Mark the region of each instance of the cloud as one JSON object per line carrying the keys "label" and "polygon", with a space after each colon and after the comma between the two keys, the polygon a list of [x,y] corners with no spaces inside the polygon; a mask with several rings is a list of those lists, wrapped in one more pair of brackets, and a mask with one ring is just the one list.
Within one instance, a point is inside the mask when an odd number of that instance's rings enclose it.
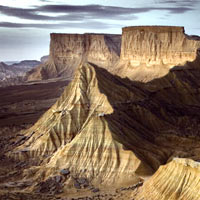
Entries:
{"label": "cloud", "polygon": [[[134,15],[130,16],[131,14],[135,14],[133,11],[137,12],[135,13],[142,12],[146,12],[149,10],[147,9],[141,9],[137,10],[137,9],[133,10],[129,8],[114,7],[108,6],[92,5],[82,6],[60,5],[47,5],[45,6],[39,6],[32,9],[19,8],[4,6],[0,6],[0,13],[1,13],[8,16],[13,16],[21,19],[38,20],[60,21],[82,21],[86,19],[110,19],[125,20],[127,15],[129,15],[129,19],[135,19],[138,18]],[[48,16],[48,13],[55,13],[55,17],[53,16]],[[56,16],[56,14],[62,14],[62,16]],[[37,14],[39,13],[44,13],[42,14]]]}
{"label": "cloud", "polygon": [[[81,21],[89,19],[107,19],[120,20],[137,19],[136,14],[145,13],[151,11],[165,10],[173,14],[178,14],[193,10],[193,8],[188,7],[184,6],[174,7],[142,7],[136,8],[116,7],[112,6],[92,5],[46,5],[42,6],[37,6],[31,9],[25,8],[19,8],[4,6],[0,6],[0,13],[9,16],[13,16],[21,19],[36,20],[62,21]],[[55,16],[48,16],[48,13],[55,13]],[[57,16],[57,14],[62,14],[62,16]]]}
{"label": "cloud", "polygon": [[[19,23],[1,22],[0,27],[21,28],[44,28],[42,29],[51,28],[63,28],[64,26],[82,28],[82,27],[87,28],[110,28],[112,25],[105,23],[101,23],[100,20],[104,21],[106,20],[134,20],[138,19],[138,14],[146,13],[152,11],[167,11],[171,14],[181,14],[193,10],[193,8],[186,6],[172,6],[174,7],[166,6],[144,7],[131,8],[111,6],[95,5],[65,5],[67,4],[59,5],[50,5],[46,4],[48,5],[35,6],[31,8],[20,8],[5,6],[0,6],[0,13],[1,13],[7,16],[12,16],[16,17],[20,19],[24,19],[33,20],[34,23],[27,24],[23,23]],[[175,2],[172,0],[168,0],[168,2]],[[53,12],[56,16],[51,16]],[[38,20],[41,23],[37,23]],[[184,0],[181,2],[185,2]]]}
{"label": "cloud", "polygon": [[171,4],[175,6],[179,6],[194,7],[198,2],[199,4],[199,0],[161,0],[157,3],[166,4]]}
{"label": "cloud", "polygon": [[[90,22],[68,23],[59,23],[55,24],[53,23],[45,24],[33,23],[35,24],[21,23],[16,23],[4,22],[0,22],[0,27],[5,28],[35,28],[50,29],[67,28],[65,27],[70,28],[91,29],[91,28],[98,29],[105,29],[113,27],[113,24],[109,24],[96,21],[88,21]],[[119,24],[117,26],[121,27],[123,26]]]}

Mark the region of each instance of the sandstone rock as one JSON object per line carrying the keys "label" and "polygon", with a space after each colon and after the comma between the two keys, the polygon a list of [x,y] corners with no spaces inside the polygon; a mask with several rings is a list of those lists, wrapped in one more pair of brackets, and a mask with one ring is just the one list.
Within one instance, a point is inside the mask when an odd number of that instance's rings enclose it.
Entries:
{"label": "sandstone rock", "polygon": [[139,66],[143,64],[147,66],[156,65],[167,65],[171,66],[182,65],[189,61],[194,61],[196,57],[196,52],[199,47],[200,49],[200,41],[186,35],[185,35],[183,27],[157,26],[140,26],[138,27],[127,27],[123,28],[122,41],[121,57],[119,58],[123,61],[129,61],[132,66]]}
{"label": "sandstone rock", "polygon": [[74,182],[74,187],[77,189],[81,189],[81,186],[78,182]]}
{"label": "sandstone rock", "polygon": [[200,48],[200,40],[194,37],[186,35],[183,27],[165,26],[136,26],[134,27],[127,27],[123,28],[122,39],[122,44],[121,48],[120,61],[119,65],[115,69],[117,74],[123,77],[128,77],[133,80],[136,80],[146,82],[156,78],[162,77],[168,73],[170,69],[175,66],[182,65],[195,60],[198,48]]}
{"label": "sandstone rock", "polygon": [[145,182],[143,187],[141,191],[137,196],[136,200],[142,200],[140,199],[149,200],[161,200],[159,199],[166,200],[183,200],[181,199],[193,200],[200,199],[200,187],[199,183],[200,171],[200,164],[192,160],[188,159],[185,159],[177,158],[165,165],[160,167],[156,173],[147,181]]}
{"label": "sandstone rock", "polygon": [[62,176],[57,175],[55,178],[55,181],[58,183],[62,181]]}
{"label": "sandstone rock", "polygon": [[44,63],[48,61],[49,56],[47,55],[42,57],[41,56],[40,60],[43,64]]}
{"label": "sandstone rock", "polygon": [[109,71],[122,77],[128,77],[133,80],[137,80],[145,82],[149,81],[155,78],[161,77],[167,74],[172,67],[179,65],[183,65],[187,62],[195,61],[197,49],[200,48],[200,42],[199,37],[189,36],[184,33],[184,27],[166,26],[136,26],[134,27],[127,27],[123,28],[122,41],[122,46],[121,43],[121,35],[97,34],[59,34],[51,33],[50,55],[48,61],[27,74],[27,80],[31,81],[59,77],[63,76],[71,79],[77,67],[86,61],[95,64],[108,70]]}
{"label": "sandstone rock", "polygon": [[37,80],[53,78],[63,76],[67,77],[72,78],[77,67],[84,61],[88,61],[103,67],[108,68],[112,67],[119,59],[121,42],[121,35],[103,34],[60,34],[52,33],[51,35],[50,54],[48,60],[38,68],[33,70],[27,74],[27,80],[31,81],[33,80]]}

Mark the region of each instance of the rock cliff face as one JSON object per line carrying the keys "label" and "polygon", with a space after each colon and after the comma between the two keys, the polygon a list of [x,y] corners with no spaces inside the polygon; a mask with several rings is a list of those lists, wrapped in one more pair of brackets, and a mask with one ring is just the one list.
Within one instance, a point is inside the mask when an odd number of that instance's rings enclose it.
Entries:
{"label": "rock cliff face", "polygon": [[170,68],[179,65],[183,65],[187,62],[191,62],[195,59],[197,50],[200,46],[200,38],[186,35],[183,27],[159,26],[138,26],[134,27],[123,27],[122,40],[120,35],[98,34],[51,34],[50,55],[47,62],[28,74],[28,80],[45,79],[63,76],[71,78],[73,75],[76,68],[84,61],[88,61],[106,69],[111,72],[121,76],[122,77],[128,77],[133,80],[137,80],[145,82],[163,76],[168,73]]}
{"label": "rock cliff face", "polygon": [[197,51],[200,46],[200,38],[186,35],[183,27],[159,26],[137,26],[135,27],[127,27],[123,28],[122,41],[120,60],[120,64],[116,66],[116,73],[123,77],[127,77],[133,80],[139,80],[137,81],[147,82],[155,78],[161,77],[167,74],[170,68],[179,65],[183,65],[187,62],[191,62],[195,60]]}
{"label": "rock cliff face", "polygon": [[171,66],[182,65],[186,62],[195,60],[196,56],[196,52],[197,48],[200,48],[200,41],[196,40],[189,36],[185,35],[183,27],[151,26],[141,26],[139,27],[127,27],[123,28],[122,40],[121,57],[121,61],[129,61],[132,66],[139,66],[143,64],[147,66],[156,65],[166,65]]}
{"label": "rock cliff face", "polygon": [[48,61],[44,64],[40,66],[37,70],[35,70],[28,75],[28,80],[41,79],[45,79],[62,76],[66,76],[70,78],[72,77],[76,68],[84,61],[91,62],[105,68],[112,68],[119,59],[120,53],[121,39],[121,35],[101,34],[58,34],[52,33],[51,36],[50,51],[50,55]]}
{"label": "rock cliff face", "polygon": [[[41,118],[31,129],[27,131],[27,136],[28,140],[16,150],[15,154],[16,158],[23,159],[24,154],[30,158],[37,158],[38,160],[47,156],[52,158],[45,168],[48,169],[44,172],[42,167],[40,173],[45,173],[46,178],[49,176],[56,176],[59,171],[66,168],[76,176],[85,177],[93,184],[97,186],[100,182],[103,185],[122,184],[132,183],[136,183],[141,180],[137,173],[143,176],[153,173],[152,168],[146,164],[146,161],[141,162],[137,157],[135,153],[124,149],[120,141],[116,140],[115,137],[119,137],[117,133],[115,136],[115,131],[119,129],[121,135],[123,132],[120,127],[121,125],[112,120],[112,114],[114,111],[112,103],[115,99],[120,105],[120,100],[126,104],[126,98],[131,99],[133,94],[128,92],[126,87],[117,86],[115,89],[119,94],[111,93],[108,101],[106,94],[110,93],[106,86],[107,84],[111,86],[114,78],[107,73],[107,71],[89,64],[85,64],[76,71],[74,79],[64,92],[55,105],[47,112]],[[146,148],[151,149],[155,148],[150,142],[146,141]],[[73,179],[67,180],[69,187],[73,189]],[[134,131],[133,126],[127,126],[126,131]],[[143,137],[136,134],[136,138],[133,143],[137,143],[138,138]],[[131,146],[127,138],[127,146]],[[162,157],[162,151],[159,155]],[[62,155],[62,160],[59,159]],[[131,137],[130,135],[126,137]]]}

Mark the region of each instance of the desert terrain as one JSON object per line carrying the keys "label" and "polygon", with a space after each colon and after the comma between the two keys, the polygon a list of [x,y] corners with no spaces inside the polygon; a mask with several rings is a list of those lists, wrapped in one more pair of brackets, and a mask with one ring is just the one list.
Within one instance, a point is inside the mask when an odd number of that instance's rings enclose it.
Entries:
{"label": "desert terrain", "polygon": [[50,54],[46,61],[26,74],[26,82],[20,85],[0,88],[0,153],[0,199],[4,200],[37,200],[41,199],[46,200],[98,199],[107,200],[196,200],[200,199],[200,105],[200,38],[186,35],[183,27],[163,26],[124,27],[121,35],[97,34],[51,34]]}

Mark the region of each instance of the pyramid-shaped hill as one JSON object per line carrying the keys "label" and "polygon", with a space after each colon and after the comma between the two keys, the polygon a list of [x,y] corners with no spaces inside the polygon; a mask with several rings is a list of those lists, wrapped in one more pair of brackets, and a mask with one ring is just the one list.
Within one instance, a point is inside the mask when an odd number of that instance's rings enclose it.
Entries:
{"label": "pyramid-shaped hill", "polygon": [[[94,182],[99,182],[103,184],[110,184],[133,181],[138,181],[140,176],[146,176],[152,174],[154,167],[157,168],[162,160],[167,158],[161,150],[156,150],[156,146],[152,144],[153,136],[152,130],[141,126],[137,121],[132,119],[136,112],[129,115],[124,109],[128,104],[132,110],[132,104],[131,99],[135,99],[135,101],[139,101],[147,97],[143,90],[136,88],[130,90],[126,86],[126,80],[113,76],[105,70],[96,66],[87,63],[79,67],[75,75],[75,78],[65,90],[63,94],[54,106],[44,114],[34,126],[27,131],[27,141],[15,149],[16,158],[23,159],[28,157],[31,158],[42,159],[48,156],[51,158],[49,162],[45,167],[45,170],[48,175],[58,173],[60,169],[68,168],[75,174],[81,174],[89,179],[94,179]],[[158,158],[152,158],[152,156],[148,155],[150,150],[158,152]],[[140,135],[137,131],[140,127],[145,135]],[[139,159],[138,155],[144,152],[145,156]],[[148,162],[152,163],[152,167]]]}
{"label": "pyramid-shaped hill", "polygon": [[24,140],[18,142],[18,146],[10,155],[17,159],[26,160],[36,159],[40,165],[37,169],[36,177],[43,176],[45,181],[50,177],[55,177],[64,169],[68,169],[72,177],[66,180],[66,189],[73,189],[73,177],[84,177],[91,183],[96,186],[114,185],[133,184],[149,177],[158,169],[161,164],[165,164],[168,160],[176,156],[190,158],[197,160],[199,159],[199,148],[200,144],[199,131],[199,105],[200,100],[199,91],[200,66],[199,57],[192,63],[188,63],[187,66],[175,68],[168,74],[164,77],[145,84],[132,81],[111,74],[104,69],[90,63],[85,63],[80,66],[76,72],[75,77],[58,100],[38,121],[33,127],[26,131]]}

